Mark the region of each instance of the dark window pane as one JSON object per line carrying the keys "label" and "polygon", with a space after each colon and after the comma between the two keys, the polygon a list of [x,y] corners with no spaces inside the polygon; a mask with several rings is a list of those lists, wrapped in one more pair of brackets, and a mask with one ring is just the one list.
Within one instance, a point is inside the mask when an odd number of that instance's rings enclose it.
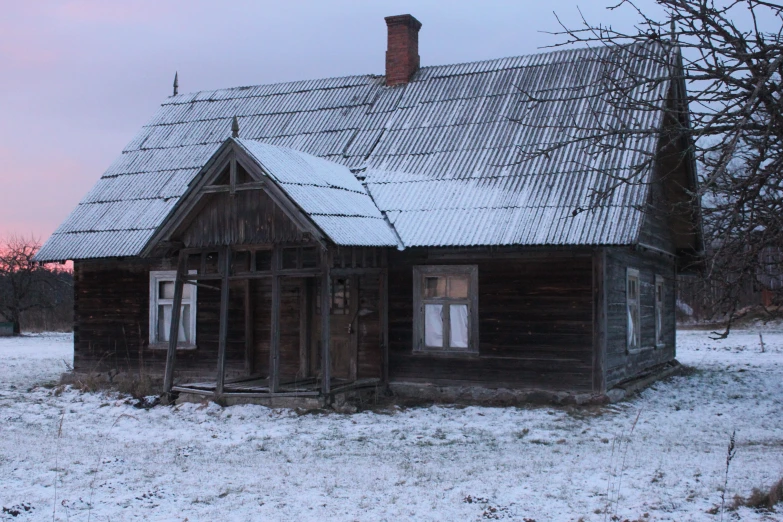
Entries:
{"label": "dark window pane", "polygon": [[237,251],[233,253],[233,273],[244,273],[250,271],[250,251]]}
{"label": "dark window pane", "polygon": [[293,269],[297,268],[297,248],[284,248],[282,252],[282,269]]}
{"label": "dark window pane", "polygon": [[314,247],[306,247],[301,250],[302,258],[302,268],[316,268],[318,264],[318,250]]}
{"label": "dark window pane", "polygon": [[218,252],[211,252],[206,254],[206,270],[205,268],[206,273],[218,273],[218,262],[219,256]]}
{"label": "dark window pane", "polygon": [[190,254],[188,257],[187,266],[188,270],[192,270],[201,271],[201,254]]}
{"label": "dark window pane", "polygon": [[445,297],[446,293],[446,278],[440,277],[425,277],[424,292],[424,298],[432,298]]}
{"label": "dark window pane", "polygon": [[159,298],[164,299],[174,299],[174,281],[160,281],[159,284]]}
{"label": "dark window pane", "polygon": [[256,258],[255,267],[256,271],[271,271],[272,255],[272,250],[258,250],[255,254],[255,260]]}

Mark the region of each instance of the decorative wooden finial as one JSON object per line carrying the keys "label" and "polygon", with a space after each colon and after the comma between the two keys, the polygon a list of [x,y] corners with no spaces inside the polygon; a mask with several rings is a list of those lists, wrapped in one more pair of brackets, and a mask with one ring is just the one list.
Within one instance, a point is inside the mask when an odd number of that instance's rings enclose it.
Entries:
{"label": "decorative wooden finial", "polygon": [[178,95],[178,72],[175,72],[175,76],[173,86],[173,94],[174,96]]}
{"label": "decorative wooden finial", "polygon": [[232,137],[234,138],[238,138],[239,136],[239,126],[238,121],[236,116],[234,116],[233,119],[231,127],[232,133]]}

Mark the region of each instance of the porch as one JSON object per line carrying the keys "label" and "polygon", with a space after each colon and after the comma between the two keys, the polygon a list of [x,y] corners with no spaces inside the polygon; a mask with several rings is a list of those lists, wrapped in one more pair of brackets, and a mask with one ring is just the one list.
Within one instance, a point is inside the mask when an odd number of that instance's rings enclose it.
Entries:
{"label": "porch", "polygon": [[[315,399],[324,404],[356,391],[385,387],[387,371],[384,337],[386,278],[385,255],[382,249],[356,247],[324,249],[308,244],[264,244],[180,249],[171,305],[164,387],[165,399],[171,401],[182,395],[225,402],[237,401],[266,403],[271,399],[288,398]],[[213,313],[202,310],[199,314],[201,336],[211,329],[217,332],[217,361],[215,379],[178,379],[176,371],[177,353],[183,351],[178,339],[184,330],[180,324],[187,309],[183,302],[186,285],[198,290],[200,309],[214,301]],[[199,349],[208,343],[198,340]]]}

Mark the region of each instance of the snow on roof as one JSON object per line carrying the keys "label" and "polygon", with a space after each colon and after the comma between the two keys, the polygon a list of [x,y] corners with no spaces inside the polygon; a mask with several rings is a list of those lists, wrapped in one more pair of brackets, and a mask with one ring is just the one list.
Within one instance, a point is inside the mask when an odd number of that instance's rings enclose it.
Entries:
{"label": "snow on roof", "polygon": [[[364,170],[371,194],[390,219],[406,246],[528,244],[627,244],[635,242],[642,219],[640,208],[646,200],[646,185],[623,186],[595,212],[583,212],[572,218],[574,208],[585,204],[592,188],[606,187],[613,175],[623,175],[638,158],[627,152],[632,146],[586,154],[582,145],[566,146],[551,156],[522,159],[521,153],[574,137],[556,133],[558,122],[599,117],[604,123],[656,127],[663,111],[619,111],[608,105],[596,113],[581,94],[597,88],[609,72],[614,47],[561,51],[471,63],[421,68],[408,84],[386,88],[383,77],[367,75],[198,92],[169,97],[38,253],[38,261],[138,255],[177,203],[194,177],[231,133],[231,119],[237,115],[243,139],[303,151],[351,169]],[[662,107],[668,88],[669,73],[659,59],[644,59],[644,51],[659,55],[665,49],[655,42],[646,51],[632,50],[639,67],[663,78],[656,89],[638,90],[633,95]],[[363,244],[359,215],[368,214],[365,198],[348,204],[347,195],[341,215],[356,214],[357,229],[332,231],[341,244]],[[328,202],[306,184],[289,188],[316,210]],[[637,154],[653,153],[657,141],[652,136],[637,142]],[[544,104],[529,97],[559,99]],[[334,218],[321,217],[323,226]],[[283,184],[286,172],[277,171]]]}
{"label": "snow on roof", "polygon": [[347,167],[292,149],[274,146],[246,139],[235,140],[335,244],[359,246],[398,246],[393,232],[363,186]]}

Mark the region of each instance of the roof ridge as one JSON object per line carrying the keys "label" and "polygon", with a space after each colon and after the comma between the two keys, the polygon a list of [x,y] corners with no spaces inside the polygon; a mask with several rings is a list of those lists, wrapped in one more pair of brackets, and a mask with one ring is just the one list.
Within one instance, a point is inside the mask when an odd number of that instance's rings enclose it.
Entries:
{"label": "roof ridge", "polygon": [[[259,88],[260,87],[279,87],[297,84],[317,83],[321,82],[354,79],[363,79],[372,80],[385,77],[383,75],[371,74],[353,74],[355,75],[338,76],[334,76],[322,78],[315,78],[268,83],[263,83],[239,86],[227,87],[212,89],[207,89],[182,93],[166,98],[161,105],[173,105],[183,103],[190,103],[194,101],[193,96],[211,94],[229,91],[241,91]],[[266,95],[283,94],[290,94],[296,92],[307,92],[314,89],[303,89],[299,90],[288,91],[284,93],[271,93]],[[333,87],[322,87],[322,89],[334,89],[344,87],[342,86],[337,86]]]}
{"label": "roof ridge", "polygon": [[[264,83],[195,91],[178,94],[167,98],[160,106],[193,103],[195,96],[234,91],[241,91],[265,87],[272,88],[298,84],[317,83],[341,80],[355,79],[378,80],[386,76],[370,73],[349,75],[286,81],[282,82]],[[599,47],[582,46],[565,49],[560,48],[547,51],[506,56],[497,58],[423,66],[418,69],[411,82],[415,82],[419,73],[435,70],[439,68],[448,68],[481,64],[488,64],[502,61],[550,55],[569,54],[579,51],[626,47],[640,47],[661,42],[644,42],[633,42],[629,44],[606,45]],[[307,92],[315,89],[311,88],[285,92],[260,95],[254,97],[268,96],[279,94],[290,94],[296,92]],[[336,86],[334,87],[320,87],[324,90],[341,88],[345,86]]]}

